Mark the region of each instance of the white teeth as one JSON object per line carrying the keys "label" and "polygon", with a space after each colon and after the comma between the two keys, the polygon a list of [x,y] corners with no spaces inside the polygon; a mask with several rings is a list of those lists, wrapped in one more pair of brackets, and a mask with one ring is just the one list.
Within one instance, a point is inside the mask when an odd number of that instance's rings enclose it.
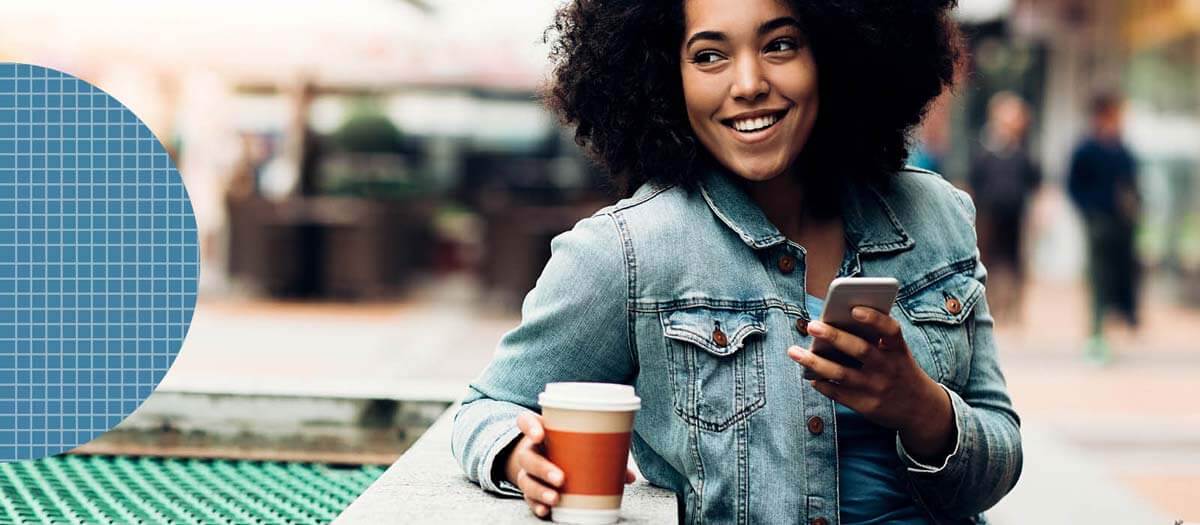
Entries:
{"label": "white teeth", "polygon": [[779,114],[774,114],[767,116],[733,121],[732,126],[737,130],[743,132],[748,132],[760,130],[768,127],[776,123],[779,119]]}

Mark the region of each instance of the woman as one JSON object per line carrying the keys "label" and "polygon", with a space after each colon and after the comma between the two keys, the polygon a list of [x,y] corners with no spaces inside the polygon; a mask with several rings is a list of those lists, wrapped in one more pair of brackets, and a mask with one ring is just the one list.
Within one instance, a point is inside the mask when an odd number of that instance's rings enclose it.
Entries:
{"label": "woman", "polygon": [[[899,2],[858,1],[684,0],[677,2],[571,0],[556,20],[555,73],[547,103],[576,129],[577,139],[629,190],[628,197],[584,220],[552,242],[552,257],[523,307],[521,324],[503,338],[493,362],[474,384],[456,417],[452,448],[468,476],[490,492],[524,497],[534,513],[544,517],[557,500],[563,474],[541,455],[536,396],[549,381],[595,381],[633,384],[644,403],[635,423],[632,454],[649,482],[676,491],[685,521],[700,523],[974,523],[1015,484],[1021,465],[1018,425],[998,364],[972,222],[975,211],[968,197],[934,174],[902,168],[908,132],[918,124],[929,101],[950,83],[961,45],[948,13],[954,0]],[[868,342],[816,321],[827,286],[836,276],[893,276],[902,289],[891,313],[858,308],[857,317],[886,335]],[[820,337],[866,363],[850,370],[806,351]],[[820,376],[815,382],[802,379],[804,367]]]}

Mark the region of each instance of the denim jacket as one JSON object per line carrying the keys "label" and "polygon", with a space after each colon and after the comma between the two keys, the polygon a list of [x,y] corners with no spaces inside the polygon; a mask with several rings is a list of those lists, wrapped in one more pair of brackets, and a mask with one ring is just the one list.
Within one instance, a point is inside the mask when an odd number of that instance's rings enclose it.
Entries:
{"label": "denim jacket", "polygon": [[[490,492],[518,496],[516,487],[490,476],[496,455],[520,435],[514,420],[521,411],[539,411],[535,396],[551,381],[619,382],[634,385],[643,403],[635,423],[631,453],[648,482],[674,490],[680,498],[682,519],[689,523],[839,523],[839,477],[834,403],[802,380],[802,368],[785,354],[788,346],[812,344],[802,324],[811,317],[805,306],[805,248],[785,238],[749,197],[722,172],[706,172],[696,190],[646,184],[631,197],[595,213],[552,241],[552,257],[523,304],[521,324],[502,338],[492,363],[473,384],[455,419],[451,449],[468,477]],[[1012,407],[999,364],[973,225],[975,210],[970,198],[935,174],[906,167],[884,188],[852,187],[842,195],[847,250],[839,276],[893,276],[902,284],[892,311],[919,366],[950,393],[958,440],[943,464],[924,465],[909,457],[897,435],[896,448],[912,498],[937,523],[985,523],[981,514],[1014,487],[1022,465],[1018,417]]]}

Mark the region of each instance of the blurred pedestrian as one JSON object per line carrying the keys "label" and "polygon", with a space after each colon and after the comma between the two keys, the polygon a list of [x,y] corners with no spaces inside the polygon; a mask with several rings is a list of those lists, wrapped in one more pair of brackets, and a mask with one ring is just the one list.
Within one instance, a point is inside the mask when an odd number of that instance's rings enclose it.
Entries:
{"label": "blurred pedestrian", "polygon": [[1121,135],[1122,115],[1122,100],[1115,94],[1106,93],[1095,96],[1091,105],[1091,132],[1076,149],[1071,160],[1067,189],[1083,217],[1088,245],[1088,271],[1092,294],[1091,338],[1087,348],[1088,356],[1103,363],[1109,360],[1110,352],[1104,337],[1104,321],[1107,313],[1114,310],[1122,315],[1132,328],[1137,328],[1137,288],[1140,272],[1135,258],[1134,235],[1138,220],[1140,204],[1136,178],[1136,159],[1123,142]]}
{"label": "blurred pedestrian", "polygon": [[1015,93],[1004,91],[996,94],[989,100],[988,117],[982,139],[982,148],[972,161],[968,182],[973,192],[978,211],[977,224],[982,261],[990,271],[993,285],[989,290],[996,317],[1019,320],[1024,277],[1022,250],[1022,235],[1025,212],[1031,195],[1041,183],[1042,175],[1026,146],[1030,119],[1030,111],[1025,101]]}

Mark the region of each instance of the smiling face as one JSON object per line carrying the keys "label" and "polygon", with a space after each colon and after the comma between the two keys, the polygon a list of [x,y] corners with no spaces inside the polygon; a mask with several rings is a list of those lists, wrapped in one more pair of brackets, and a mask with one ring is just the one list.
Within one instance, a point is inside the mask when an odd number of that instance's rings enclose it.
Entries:
{"label": "smiling face", "polygon": [[817,115],[818,95],[816,66],[799,23],[784,0],[685,0],[685,29],[681,52],[682,85],[689,122],[697,138],[721,164],[742,178],[752,181],[769,180],[787,171],[802,151],[811,133]]}

